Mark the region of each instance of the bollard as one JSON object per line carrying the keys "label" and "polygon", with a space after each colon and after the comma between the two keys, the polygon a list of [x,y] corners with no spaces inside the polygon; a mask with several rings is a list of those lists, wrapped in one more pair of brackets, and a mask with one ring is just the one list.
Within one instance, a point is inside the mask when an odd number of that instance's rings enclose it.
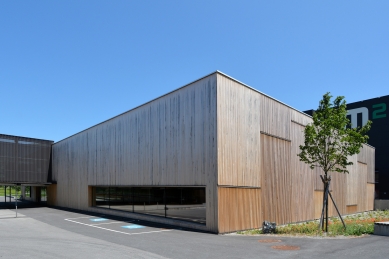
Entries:
{"label": "bollard", "polygon": [[16,219],[17,217],[17,198],[18,197],[14,196],[15,201],[16,213]]}

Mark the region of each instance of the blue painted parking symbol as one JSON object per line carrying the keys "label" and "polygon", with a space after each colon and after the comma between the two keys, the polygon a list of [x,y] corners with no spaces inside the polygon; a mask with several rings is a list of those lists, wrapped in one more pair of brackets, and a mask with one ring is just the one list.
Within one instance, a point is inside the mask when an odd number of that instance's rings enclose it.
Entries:
{"label": "blue painted parking symbol", "polygon": [[92,220],[90,221],[96,222],[105,221],[109,219],[101,218],[94,218],[89,220]]}
{"label": "blue painted parking symbol", "polygon": [[133,224],[132,225],[122,226],[120,227],[130,229],[135,229],[144,228],[144,226]]}

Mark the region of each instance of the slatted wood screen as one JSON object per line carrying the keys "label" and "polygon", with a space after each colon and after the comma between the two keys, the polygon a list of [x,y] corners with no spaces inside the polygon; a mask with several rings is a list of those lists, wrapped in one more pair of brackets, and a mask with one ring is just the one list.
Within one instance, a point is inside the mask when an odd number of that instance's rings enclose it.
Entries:
{"label": "slatted wood screen", "polygon": [[353,165],[347,167],[350,172],[352,172],[347,175],[347,201],[346,205],[350,206],[351,205],[357,205],[358,203],[358,190],[359,184],[358,165],[357,158],[355,155],[348,160],[353,162]]}
{"label": "slatted wood screen", "polygon": [[[299,147],[304,141],[303,129],[313,119],[221,73],[217,72],[132,110],[54,144],[53,149],[53,178],[57,181],[55,205],[87,210],[89,206],[88,199],[91,195],[89,186],[206,186],[206,226],[209,231],[222,233],[261,226],[263,220],[273,221],[279,224],[314,219],[321,205],[323,185],[319,177],[321,169],[312,170],[297,158]],[[342,214],[355,210],[366,210],[372,207],[372,198],[374,194],[374,148],[365,145],[362,153],[351,158],[354,163],[349,175],[332,173],[331,191]],[[330,211],[335,216],[335,210],[331,206]]]}
{"label": "slatted wood screen", "polygon": [[261,206],[262,218],[265,220],[275,222],[282,224],[292,221],[291,213],[292,197],[292,178],[290,164],[291,143],[287,141],[264,135],[261,135],[262,171],[262,199]]}
{"label": "slatted wood screen", "polygon": [[[320,219],[323,208],[323,191],[315,191],[314,194],[314,205],[315,211],[313,219]],[[337,216],[337,213],[335,208],[331,199],[329,199],[328,206],[329,204],[329,208],[328,210],[329,216]]]}
{"label": "slatted wood screen", "polygon": [[206,186],[206,204],[207,228],[211,231],[217,231],[217,143],[216,120],[216,73],[155,100],[54,144],[53,149],[53,158],[54,175],[58,182],[57,191],[57,205],[80,209],[88,209],[88,186],[94,185],[107,186]]}
{"label": "slatted wood screen", "polygon": [[261,123],[261,131],[268,134],[272,135],[289,140],[290,140],[290,123],[291,119],[290,112],[290,108],[266,96],[262,95],[261,104],[261,117],[260,115]]}
{"label": "slatted wood screen", "polygon": [[357,165],[357,169],[358,171],[356,175],[358,176],[357,193],[358,200],[357,201],[358,207],[358,211],[366,211],[368,210],[367,205],[367,198],[369,197],[367,187],[367,165],[363,163],[358,162]]}
{"label": "slatted wood screen", "polygon": [[49,176],[49,171],[51,147],[54,141],[29,138],[0,134],[0,182],[5,183],[21,183],[25,182],[34,183],[46,183],[51,180]]}
{"label": "slatted wood screen", "polygon": [[[308,218],[314,218],[314,199],[312,199],[314,188],[315,179],[318,178],[317,170],[313,170],[306,164],[301,162],[297,154],[301,153],[299,146],[304,144],[304,127],[300,124],[292,122],[291,125],[291,148],[290,169],[291,179],[290,194],[292,198],[291,201],[291,222],[297,222],[302,221]],[[304,204],[304,209],[301,209],[301,204]]]}
{"label": "slatted wood screen", "polygon": [[367,203],[366,207],[367,206],[366,210],[373,210],[374,208],[374,200],[375,188],[375,184],[372,184],[368,183],[367,186],[367,197],[366,201]]}
{"label": "slatted wood screen", "polygon": [[238,83],[222,75],[218,75],[218,111],[217,109],[218,118],[217,122],[218,136],[218,185],[244,186],[261,187],[261,179],[259,171],[261,167],[260,146],[260,133],[261,125],[260,114],[262,114],[261,99],[260,94],[248,88],[242,86]]}
{"label": "slatted wood screen", "polygon": [[243,188],[218,188],[219,204],[219,231],[222,233],[254,228],[258,228],[262,225],[261,208],[261,189]]}
{"label": "slatted wood screen", "polygon": [[375,184],[375,152],[374,148],[365,146],[367,159],[367,179],[368,183]]}
{"label": "slatted wood screen", "polygon": [[[346,210],[346,202],[347,192],[348,188],[347,181],[348,174],[343,174],[335,172],[332,172],[328,174],[332,177],[331,184],[331,192],[333,197],[340,212],[340,213],[344,214]],[[334,216],[338,215],[335,209],[332,204],[333,203],[330,203],[331,208],[330,209],[331,213],[328,215]],[[353,173],[353,171],[350,172]]]}

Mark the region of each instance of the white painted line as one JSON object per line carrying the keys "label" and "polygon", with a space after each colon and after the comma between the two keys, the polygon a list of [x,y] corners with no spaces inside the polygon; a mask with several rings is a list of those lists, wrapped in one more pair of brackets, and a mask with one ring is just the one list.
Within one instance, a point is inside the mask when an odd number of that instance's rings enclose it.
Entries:
{"label": "white painted line", "polygon": [[142,234],[155,233],[162,232],[173,231],[171,230],[166,230],[152,231],[146,232],[134,233],[130,233],[114,230],[101,227],[100,227],[93,225],[83,223],[71,220],[72,219],[64,219],[67,221],[83,225],[88,226],[105,230],[113,232],[120,233],[128,235],[135,235]]}
{"label": "white painted line", "polygon": [[130,223],[134,221],[118,222],[120,221],[115,222],[117,221],[113,222],[101,223],[93,224],[89,224],[90,226],[99,225],[108,224],[112,224],[123,223],[121,224],[126,223]]}
{"label": "white painted line", "polygon": [[85,216],[87,217],[83,217],[71,218],[68,219],[75,219],[88,218],[92,218],[97,216]]}

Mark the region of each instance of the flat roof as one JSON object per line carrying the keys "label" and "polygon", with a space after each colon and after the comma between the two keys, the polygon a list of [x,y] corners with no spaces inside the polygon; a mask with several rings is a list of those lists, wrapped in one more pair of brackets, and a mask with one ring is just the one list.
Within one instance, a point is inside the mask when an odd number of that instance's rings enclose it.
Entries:
{"label": "flat roof", "polygon": [[40,139],[36,138],[26,137],[21,136],[11,135],[0,133],[0,136],[5,136],[15,138],[15,137],[18,138],[22,138],[26,139],[33,140],[45,141],[54,143],[54,141],[50,140]]}

